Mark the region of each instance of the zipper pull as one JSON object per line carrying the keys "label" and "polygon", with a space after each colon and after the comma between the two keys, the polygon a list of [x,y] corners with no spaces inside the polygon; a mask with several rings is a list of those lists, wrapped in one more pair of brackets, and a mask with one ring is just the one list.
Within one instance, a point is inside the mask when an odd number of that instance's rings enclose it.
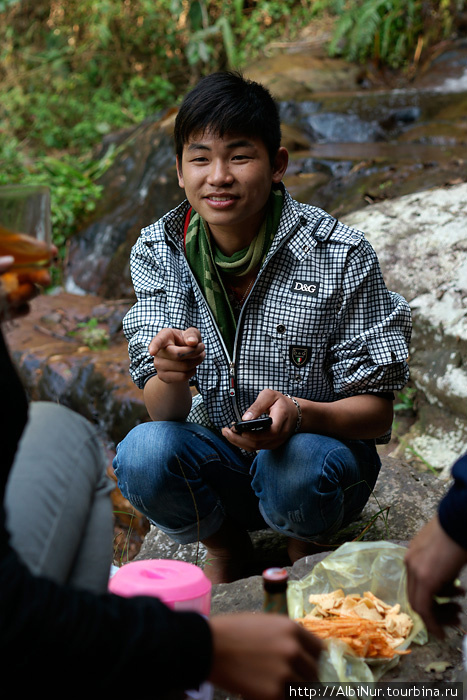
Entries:
{"label": "zipper pull", "polygon": [[230,371],[229,369],[230,376],[230,385],[229,394],[232,398],[236,394],[235,387],[235,367],[234,362],[230,361]]}

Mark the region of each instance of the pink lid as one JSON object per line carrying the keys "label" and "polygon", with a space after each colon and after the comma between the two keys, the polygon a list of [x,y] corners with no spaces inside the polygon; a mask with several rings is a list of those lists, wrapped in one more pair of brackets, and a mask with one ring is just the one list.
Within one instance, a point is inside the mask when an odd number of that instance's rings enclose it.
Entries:
{"label": "pink lid", "polygon": [[109,581],[109,591],[120,596],[129,597],[140,595],[147,595],[157,597],[167,604],[195,599],[210,593],[212,585],[200,568],[187,562],[172,560],[153,559],[130,562],[119,569]]}

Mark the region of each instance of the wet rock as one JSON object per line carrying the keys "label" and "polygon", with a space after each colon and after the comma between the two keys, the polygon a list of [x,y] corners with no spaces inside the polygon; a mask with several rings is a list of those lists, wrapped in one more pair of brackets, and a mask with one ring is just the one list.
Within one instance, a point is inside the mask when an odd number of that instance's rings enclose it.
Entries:
{"label": "wet rock", "polygon": [[295,54],[286,54],[282,52],[258,61],[245,72],[248,78],[262,82],[271,90],[272,94],[283,100],[304,101],[312,99],[316,93],[346,91],[351,91],[357,86],[361,68],[340,59],[332,59],[324,55],[322,51],[306,51]]}
{"label": "wet rock", "polygon": [[[119,302],[108,302],[92,296],[78,296],[66,293],[51,296],[41,296],[34,300],[29,315],[6,327],[6,337],[18,366],[25,387],[31,400],[47,400],[61,403],[83,415],[96,425],[105,441],[113,447],[138,423],[148,419],[141,392],[133,383],[128,372],[129,361],[127,343],[121,331],[121,317],[131,304],[130,299]],[[101,347],[93,348],[83,343],[82,324],[86,324],[94,318],[106,341]]]}
{"label": "wet rock", "polygon": [[168,110],[162,118],[158,115],[144,122],[134,130],[125,134],[119,146],[120,150],[112,166],[99,181],[104,189],[104,196],[99,202],[92,222],[71,241],[67,272],[67,289],[71,292],[89,292],[112,298],[131,296],[133,292],[129,270],[129,257],[131,248],[143,227],[158,219],[182,200],[182,193],[178,185],[172,141],[172,134],[174,117],[173,110]]}
{"label": "wet rock", "polygon": [[364,143],[384,140],[384,133],[376,121],[364,121],[354,114],[333,114],[323,112],[308,117],[307,122],[311,129],[314,137],[314,141],[321,143]]}
{"label": "wet rock", "polygon": [[393,111],[381,121],[380,125],[386,132],[391,133],[399,131],[402,126],[418,121],[421,117],[421,110],[419,106],[410,106],[408,107],[402,107]]}

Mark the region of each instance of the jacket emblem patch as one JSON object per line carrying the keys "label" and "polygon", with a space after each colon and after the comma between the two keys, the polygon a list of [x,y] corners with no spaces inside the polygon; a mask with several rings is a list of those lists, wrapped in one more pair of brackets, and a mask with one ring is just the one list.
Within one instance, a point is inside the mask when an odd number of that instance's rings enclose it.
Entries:
{"label": "jacket emblem patch", "polygon": [[309,296],[317,296],[319,291],[320,283],[316,281],[298,280],[293,280],[292,286],[292,290],[294,293],[303,294]]}
{"label": "jacket emblem patch", "polygon": [[305,366],[311,357],[311,347],[305,347],[289,346],[289,356],[292,363],[297,367],[301,367]]}

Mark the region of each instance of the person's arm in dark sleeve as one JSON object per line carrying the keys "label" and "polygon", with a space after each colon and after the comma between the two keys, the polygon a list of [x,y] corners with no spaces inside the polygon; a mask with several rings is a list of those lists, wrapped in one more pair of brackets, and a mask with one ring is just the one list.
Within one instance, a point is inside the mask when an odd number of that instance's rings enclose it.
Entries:
{"label": "person's arm in dark sleeve", "polygon": [[174,612],[154,598],[142,597],[127,599],[108,594],[97,596],[87,592],[58,585],[46,579],[32,576],[10,548],[2,558],[0,566],[0,642],[2,665],[22,683],[34,678],[39,687],[43,680],[49,689],[57,681],[56,673],[60,676],[73,674],[73,687],[80,688],[87,685],[92,688],[149,689],[147,682],[151,678],[153,692],[150,697],[159,697],[167,690],[196,688],[209,674],[212,658],[212,639],[208,622],[199,614],[188,612]]}
{"label": "person's arm in dark sleeve", "polygon": [[455,462],[452,471],[452,475],[454,482],[446,495],[442,500],[439,506],[438,514],[441,525],[446,533],[458,544],[467,551],[467,454]]}
{"label": "person's arm in dark sleeve", "polygon": [[77,693],[100,691],[137,694],[139,698],[183,700],[185,689],[196,688],[206,679],[221,688],[257,700],[275,700],[280,697],[286,684],[316,681],[322,642],[284,615],[241,613],[215,617],[209,622],[197,613],[170,610],[154,597],[122,598],[108,594],[99,596],[59,585],[30,575],[10,548],[0,562],[0,649],[2,668],[15,679],[15,692],[46,687],[50,697],[62,697],[56,693],[72,688]]}

